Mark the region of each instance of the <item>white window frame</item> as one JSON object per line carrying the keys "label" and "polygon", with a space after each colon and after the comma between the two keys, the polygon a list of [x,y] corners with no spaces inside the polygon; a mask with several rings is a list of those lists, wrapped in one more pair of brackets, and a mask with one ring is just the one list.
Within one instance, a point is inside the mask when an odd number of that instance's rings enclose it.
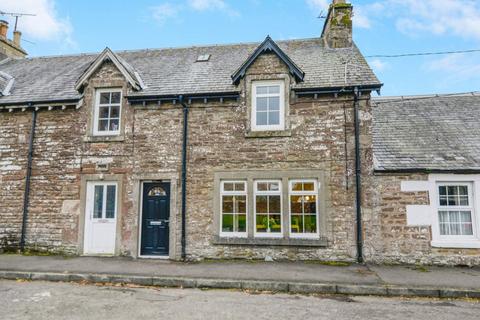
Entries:
{"label": "white window frame", "polygon": [[[449,248],[480,248],[480,239],[479,235],[480,225],[479,210],[478,205],[480,202],[480,175],[466,175],[444,174],[433,174],[429,176],[429,189],[428,187],[431,212],[432,230],[432,239],[431,243],[432,247]],[[446,207],[439,207],[439,197],[438,186],[446,184],[455,185],[470,185],[469,192],[471,196],[471,200],[470,204],[472,208],[472,220],[473,236],[459,236],[441,235],[440,232],[439,216],[438,211]]]}
{"label": "white window frame", "polygon": [[[282,179],[270,179],[268,180],[255,180],[254,183],[253,202],[254,217],[253,221],[254,225],[254,237],[259,238],[283,238],[283,231],[284,225],[283,218],[284,214],[283,201],[283,196]],[[276,233],[262,232],[257,232],[257,225],[256,220],[257,222],[256,197],[259,196],[263,196],[266,195],[271,195],[280,196],[280,232]],[[258,191],[258,183],[279,183],[279,191]]]}
{"label": "white window frame", "polygon": [[[320,227],[319,222],[320,224],[319,217],[320,219],[319,210],[319,195],[320,183],[315,179],[295,179],[293,180],[289,180],[288,199],[288,203],[289,207],[288,209],[289,215],[288,219],[289,219],[289,238],[314,239],[320,239]],[[306,196],[311,195],[316,197],[316,233],[293,233],[291,230],[291,220],[292,216],[291,207],[291,196],[295,196],[293,195]],[[314,191],[293,191],[293,183],[314,183]]]}
{"label": "white window frame", "polygon": [[[251,103],[252,107],[251,118],[251,131],[278,131],[285,130],[285,82],[282,80],[272,80],[270,81],[252,81],[252,99]],[[279,125],[257,125],[257,97],[275,97],[279,95]],[[265,94],[257,95],[257,87],[266,86],[274,86],[277,85],[280,87],[279,94]]]}
{"label": "white window frame", "polygon": [[[100,89],[96,89],[95,92],[94,116],[93,129],[93,136],[112,136],[119,135],[121,130],[122,110],[122,98],[123,100],[122,90],[118,88],[104,88]],[[102,131],[98,130],[99,122],[99,112],[100,106],[119,106],[119,116],[118,129],[114,131]],[[120,102],[117,104],[100,104],[100,97],[101,93],[107,93],[105,92],[112,93],[116,92],[120,93]]]}
{"label": "white window frame", "polygon": [[[111,220],[113,221],[117,219],[118,211],[118,182],[110,182],[91,181],[92,189],[92,198],[89,200],[93,202],[90,204],[92,209],[91,214],[91,220]],[[115,205],[114,218],[107,218],[106,216],[107,192],[108,186],[115,186],[115,196],[114,203]],[[94,218],[95,202],[95,186],[102,186],[103,190],[102,209],[102,218]]]}
{"label": "white window frame", "polygon": [[[249,215],[248,210],[249,206],[248,205],[248,189],[247,181],[243,180],[222,180],[220,184],[220,217],[219,221],[220,227],[220,237],[225,238],[247,238],[248,234],[249,219],[248,218]],[[223,228],[223,196],[245,196],[246,202],[246,228],[245,232],[224,232],[222,226]],[[244,184],[244,191],[225,191],[224,188],[225,183],[240,183]],[[234,215],[237,213],[233,213]]]}
{"label": "white window frame", "polygon": [[[442,235],[440,232],[440,222],[438,220],[439,235],[439,239],[444,240],[448,240],[452,239],[456,241],[461,240],[469,240],[476,239],[475,213],[474,210],[475,206],[472,195],[473,183],[469,182],[437,182],[436,187],[436,199],[437,197],[436,206],[437,218],[439,219],[439,211],[471,211],[472,229],[472,235]],[[439,188],[442,186],[466,186],[468,191],[468,198],[469,206],[444,206],[440,205],[440,201]]]}

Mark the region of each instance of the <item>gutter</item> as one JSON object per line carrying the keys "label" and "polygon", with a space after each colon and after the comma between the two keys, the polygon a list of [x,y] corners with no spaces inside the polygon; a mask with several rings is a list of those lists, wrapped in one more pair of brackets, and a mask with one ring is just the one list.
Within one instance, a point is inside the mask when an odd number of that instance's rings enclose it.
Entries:
{"label": "gutter", "polygon": [[180,103],[183,107],[183,131],[182,154],[182,160],[181,179],[182,189],[181,204],[182,208],[181,215],[182,222],[181,235],[181,254],[182,260],[186,260],[186,189],[186,184],[187,180],[186,176],[187,170],[187,153],[188,131],[188,120],[189,106],[184,102],[184,98],[181,94],[178,98]]}
{"label": "gutter", "polygon": [[356,226],[357,258],[357,263],[363,263],[363,232],[362,228],[361,193],[361,169],[360,146],[360,130],[359,107],[359,97],[361,93],[358,88],[354,88],[354,114],[355,148],[355,167],[356,189],[356,193],[355,197],[356,203]]}
{"label": "gutter", "polygon": [[375,84],[373,85],[369,85],[347,86],[329,87],[307,88],[295,88],[293,89],[297,95],[311,95],[318,94],[333,93],[337,94],[342,93],[350,93],[356,90],[361,93],[361,92],[365,92],[376,91],[379,93],[384,84]]}
{"label": "gutter", "polygon": [[442,174],[480,174],[480,169],[440,169],[418,168],[406,168],[404,169],[374,169],[374,174],[403,174],[416,173],[433,174],[437,173]]}
{"label": "gutter", "polygon": [[32,114],[32,122],[29,141],[28,155],[26,176],[25,183],[24,198],[23,209],[22,224],[20,244],[20,248],[21,252],[24,252],[25,248],[26,229],[28,216],[28,212],[30,192],[30,184],[32,168],[33,148],[34,139],[36,124],[37,117],[37,113],[36,109],[33,109]]}

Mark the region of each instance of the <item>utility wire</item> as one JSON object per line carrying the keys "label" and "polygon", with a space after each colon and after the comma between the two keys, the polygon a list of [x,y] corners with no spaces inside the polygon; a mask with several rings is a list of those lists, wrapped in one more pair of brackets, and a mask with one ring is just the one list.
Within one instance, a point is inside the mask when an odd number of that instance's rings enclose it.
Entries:
{"label": "utility wire", "polygon": [[372,55],[364,56],[367,58],[395,58],[406,57],[421,56],[442,55],[454,54],[473,53],[480,52],[480,49],[474,49],[472,50],[451,51],[435,52],[415,53],[398,54],[392,55]]}

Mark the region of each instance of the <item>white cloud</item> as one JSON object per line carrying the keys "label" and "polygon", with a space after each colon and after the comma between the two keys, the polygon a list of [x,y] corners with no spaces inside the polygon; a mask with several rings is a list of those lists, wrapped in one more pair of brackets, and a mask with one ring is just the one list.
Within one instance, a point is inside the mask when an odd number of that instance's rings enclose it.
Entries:
{"label": "white cloud", "polygon": [[329,4],[332,2],[328,0],[306,0],[307,3],[311,9],[316,11],[315,14],[320,14],[320,13],[323,9],[324,11],[328,10]]}
{"label": "white cloud", "polygon": [[166,22],[169,18],[175,18],[177,17],[180,10],[181,10],[181,6],[170,4],[172,3],[164,3],[157,6],[151,7],[151,12],[152,16],[158,23],[162,24]]}
{"label": "white cloud", "polygon": [[[55,0],[2,0],[0,5],[3,12],[15,12],[35,14],[37,16],[24,16],[19,18],[18,26],[18,30],[22,32],[26,37],[33,40],[50,41],[62,41],[71,46],[76,46],[72,38],[73,28],[69,21],[68,17],[59,17],[55,7]],[[7,18],[12,28],[14,24],[14,19]]]}
{"label": "white cloud", "polygon": [[388,66],[388,63],[385,62],[379,59],[375,59],[370,61],[369,62],[370,66],[378,72],[384,71]]}

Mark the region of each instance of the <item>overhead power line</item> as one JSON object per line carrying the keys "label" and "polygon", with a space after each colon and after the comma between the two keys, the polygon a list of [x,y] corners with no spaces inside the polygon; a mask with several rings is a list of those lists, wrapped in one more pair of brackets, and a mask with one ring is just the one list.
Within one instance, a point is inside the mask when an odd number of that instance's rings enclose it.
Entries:
{"label": "overhead power line", "polygon": [[441,55],[458,54],[469,53],[473,53],[480,52],[480,49],[474,49],[470,50],[452,51],[431,52],[417,53],[393,54],[395,55],[370,55],[364,56],[367,58],[396,58],[405,57],[422,56]]}

